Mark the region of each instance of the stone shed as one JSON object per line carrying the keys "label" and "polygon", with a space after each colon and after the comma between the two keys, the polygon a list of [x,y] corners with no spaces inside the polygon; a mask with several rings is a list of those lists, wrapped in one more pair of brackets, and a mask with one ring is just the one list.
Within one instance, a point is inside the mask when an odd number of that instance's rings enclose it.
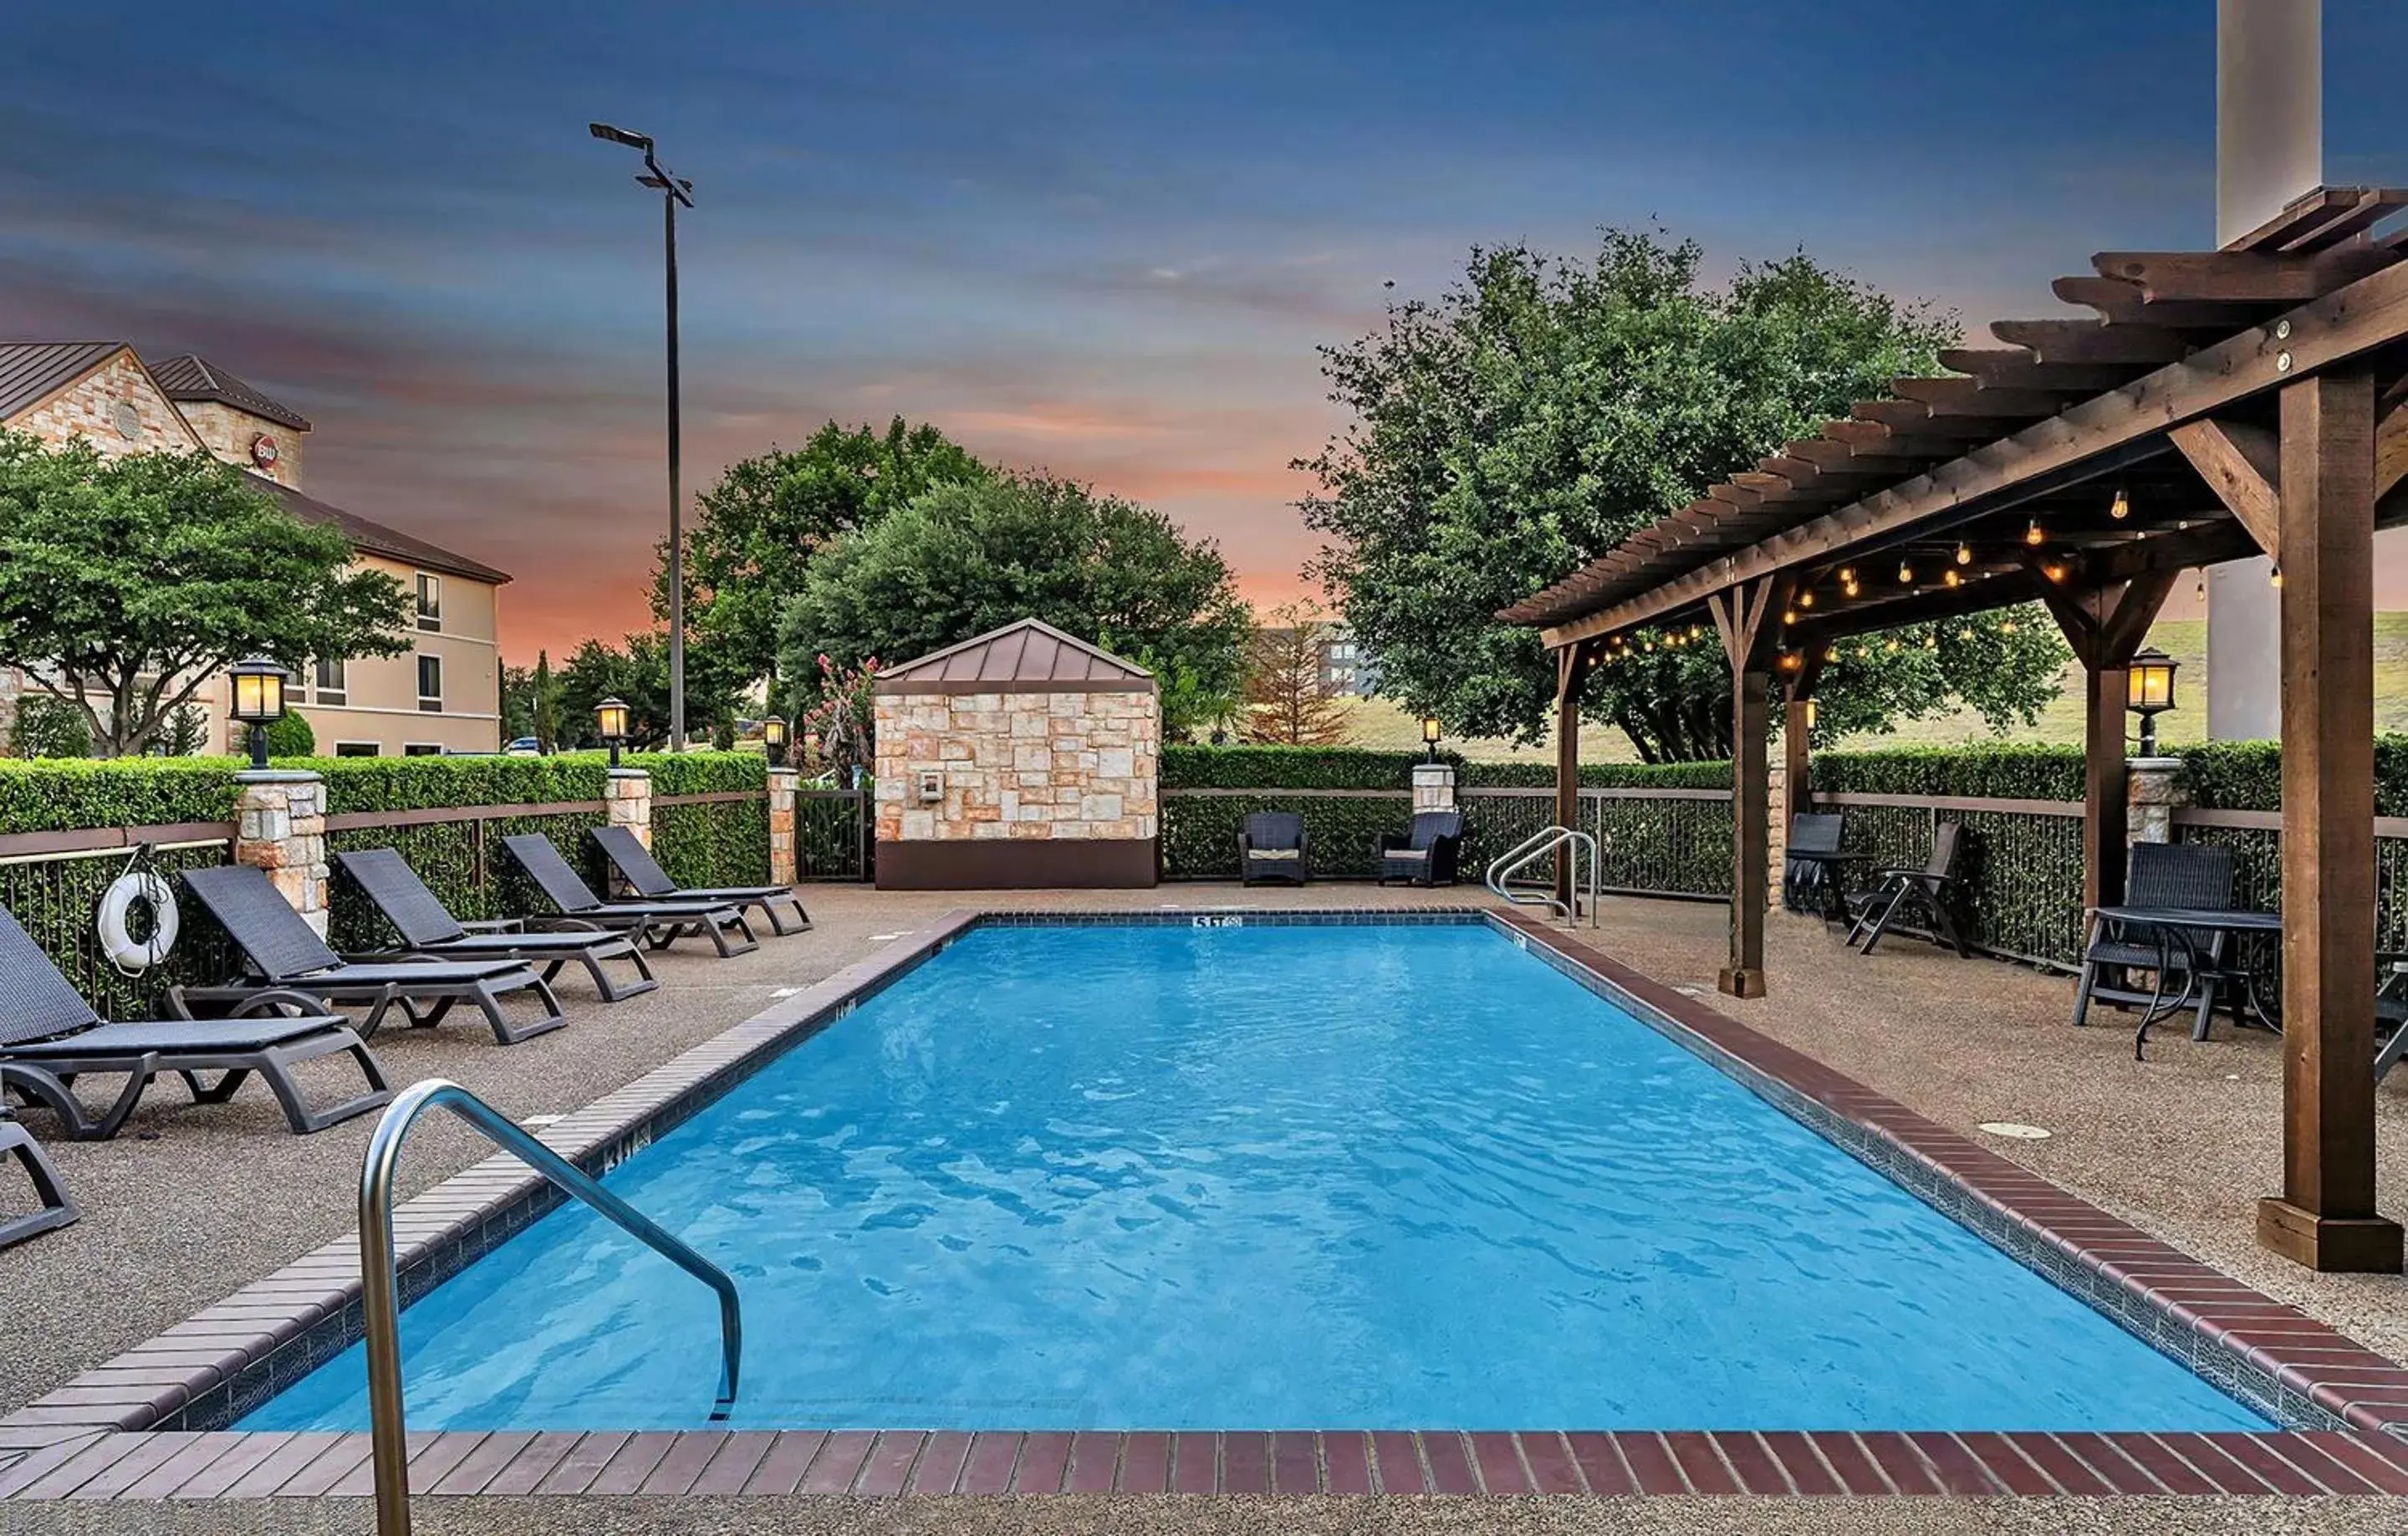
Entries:
{"label": "stone shed", "polygon": [[876,872],[880,888],[927,889],[1150,887],[1157,882],[1159,711],[1158,684],[1151,672],[1031,618],[887,669],[876,682]]}

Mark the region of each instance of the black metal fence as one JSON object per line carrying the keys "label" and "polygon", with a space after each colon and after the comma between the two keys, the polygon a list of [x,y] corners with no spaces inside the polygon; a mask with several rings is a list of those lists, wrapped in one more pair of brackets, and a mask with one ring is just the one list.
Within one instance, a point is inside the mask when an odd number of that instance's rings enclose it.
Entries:
{"label": "black metal fence", "polygon": [[[0,900],[95,1009],[108,1018],[134,1020],[159,1016],[166,989],[173,984],[201,984],[223,980],[230,970],[231,951],[223,935],[193,900],[178,901],[179,934],[165,962],[134,974],[122,969],[104,953],[94,929],[98,903],[111,883],[127,871],[135,850],[121,847],[0,858]],[[174,887],[182,870],[223,865],[231,858],[231,833],[222,839],[166,842],[151,848],[143,862]],[[129,936],[140,942],[156,931],[148,903],[136,903],[129,914]]]}
{"label": "black metal fence", "polygon": [[867,792],[860,790],[812,789],[797,792],[795,840],[798,878],[808,882],[867,882],[875,878],[874,811]]}

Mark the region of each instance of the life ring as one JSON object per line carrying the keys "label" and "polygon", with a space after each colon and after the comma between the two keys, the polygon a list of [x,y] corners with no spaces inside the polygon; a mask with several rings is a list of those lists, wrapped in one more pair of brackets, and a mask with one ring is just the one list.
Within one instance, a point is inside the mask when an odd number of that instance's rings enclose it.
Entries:
{"label": "life ring", "polygon": [[[99,899],[94,920],[97,938],[105,956],[122,972],[135,975],[162,962],[170,952],[179,930],[179,913],[171,887],[162,876],[147,869],[124,873],[110,883]],[[129,918],[136,902],[148,902],[151,912],[151,930],[148,939],[137,941],[132,936]]]}

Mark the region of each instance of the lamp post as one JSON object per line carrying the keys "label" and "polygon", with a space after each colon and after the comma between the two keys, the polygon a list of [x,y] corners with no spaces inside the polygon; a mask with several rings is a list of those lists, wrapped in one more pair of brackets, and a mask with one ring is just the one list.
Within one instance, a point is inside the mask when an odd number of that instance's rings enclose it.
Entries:
{"label": "lamp post", "polygon": [[2139,751],[2142,757],[2154,757],[2157,752],[2156,715],[2174,708],[2174,680],[2178,663],[2152,646],[2135,653],[2128,667],[2128,710],[2141,718]]}
{"label": "lamp post", "polygon": [[763,738],[769,766],[773,768],[784,768],[789,727],[782,716],[772,715],[763,723]]}
{"label": "lamp post", "polygon": [[1434,716],[1425,716],[1422,722],[1422,735],[1426,747],[1426,762],[1435,763],[1437,746],[1443,735],[1440,720]]}
{"label": "lamp post", "polygon": [[599,700],[595,708],[597,733],[609,749],[609,767],[614,769],[619,768],[621,748],[628,737],[629,716],[628,706],[615,696]]}
{"label": "lamp post", "polygon": [[1814,729],[1818,717],[1818,710],[1817,701],[1810,696],[1804,702],[1804,725],[1810,733]]}
{"label": "lamp post", "polygon": [[693,208],[692,180],[674,176],[658,163],[652,138],[601,122],[589,123],[591,136],[640,151],[647,173],[637,178],[638,184],[663,193],[666,272],[666,434],[669,493],[669,743],[672,751],[681,751],[685,745],[684,643],[684,567],[681,529],[679,308],[675,216],[680,206]]}
{"label": "lamp post", "polygon": [[246,726],[252,769],[264,771],[268,768],[267,726],[287,713],[285,696],[286,670],[275,661],[261,656],[236,662],[230,670],[233,693],[230,717]]}

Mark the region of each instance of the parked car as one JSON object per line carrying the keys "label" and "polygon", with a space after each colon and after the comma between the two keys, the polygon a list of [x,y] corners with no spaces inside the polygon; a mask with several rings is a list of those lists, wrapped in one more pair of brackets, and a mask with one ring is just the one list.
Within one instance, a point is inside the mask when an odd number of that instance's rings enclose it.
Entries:
{"label": "parked car", "polygon": [[538,755],[540,752],[538,739],[533,736],[525,736],[511,739],[503,750],[507,755]]}

